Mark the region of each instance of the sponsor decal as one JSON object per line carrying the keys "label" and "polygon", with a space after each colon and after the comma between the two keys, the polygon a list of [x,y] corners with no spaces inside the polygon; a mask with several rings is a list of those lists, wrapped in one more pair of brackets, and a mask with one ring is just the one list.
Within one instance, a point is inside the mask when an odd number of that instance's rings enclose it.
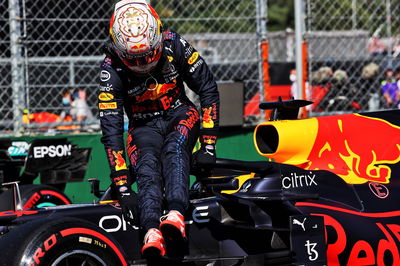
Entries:
{"label": "sponsor decal", "polygon": [[288,176],[282,178],[282,187],[286,189],[297,188],[308,187],[313,186],[317,186],[317,182],[314,180],[316,176],[315,175],[315,174],[310,175],[306,174],[301,175],[297,175],[297,173],[291,173],[289,178]]}
{"label": "sponsor decal", "polygon": [[203,118],[202,122],[203,128],[214,128],[214,122],[211,114],[213,110],[213,107],[208,107],[210,108],[203,108]]}
{"label": "sponsor decal", "polygon": [[298,219],[294,218],[293,221],[293,225],[297,225],[302,226],[300,227],[304,230],[302,231],[305,231],[305,227],[304,224],[307,218],[305,217],[301,223]]}
{"label": "sponsor decal", "polygon": [[108,71],[104,70],[102,70],[100,74],[100,80],[104,82],[108,81],[111,77],[110,73]]}
{"label": "sponsor decal", "polygon": [[189,70],[190,73],[193,73],[198,67],[204,63],[204,61],[205,60],[201,59],[197,61]]}
{"label": "sponsor decal", "polygon": [[[380,233],[381,238],[373,241],[373,243],[369,243],[364,240],[357,240],[354,244],[350,243],[349,239],[345,230],[339,222],[331,216],[323,214],[315,214],[324,217],[324,222],[326,227],[331,227],[337,237],[335,243],[329,243],[327,249],[327,253],[330,265],[384,265],[384,258],[388,256],[392,257],[394,262],[396,261],[400,261],[399,251],[394,237],[400,242],[400,225],[394,224],[375,223],[376,227],[375,231]],[[350,249],[349,255],[347,259],[347,263],[343,263],[346,258],[342,258],[344,251]]]}
{"label": "sponsor decal", "polygon": [[208,218],[209,212],[208,213],[209,206],[199,206],[195,207],[192,213],[193,222],[194,221],[197,223],[207,223],[211,220]]}
{"label": "sponsor decal", "polygon": [[9,147],[8,150],[9,155],[13,157],[14,156],[25,156],[27,155],[30,144],[24,141],[14,141],[16,142],[12,142],[12,146]]}
{"label": "sponsor decal", "polygon": [[[119,189],[119,192],[123,193],[127,191],[129,189],[125,186],[121,186]],[[125,181],[124,179],[125,183],[122,184],[126,184],[126,179]],[[118,186],[120,185],[118,184],[117,184]]]}
{"label": "sponsor decal", "polygon": [[[103,216],[99,221],[98,225],[107,232],[111,233],[113,232],[117,232],[121,230],[123,231],[127,231],[127,222],[125,221],[123,216],[111,215],[106,215],[108,216]],[[130,226],[137,230],[139,228],[135,226]]]}
{"label": "sponsor decal", "polygon": [[[400,146],[397,141],[400,133],[400,127],[392,124],[385,120],[366,116],[358,114],[346,114],[348,115],[322,117],[316,118],[318,122],[328,126],[320,126],[311,151],[307,159],[308,163],[305,169],[312,170],[316,169],[323,170],[328,170],[337,174],[348,184],[363,184],[369,181],[388,184],[390,181],[393,165],[400,163]],[[366,132],[360,138],[360,132]]]}
{"label": "sponsor decal", "polygon": [[193,53],[194,48],[191,46],[190,46],[186,48],[185,51],[185,58],[188,59]]}
{"label": "sponsor decal", "polygon": [[167,57],[170,63],[171,62],[173,61],[173,57],[171,56],[167,56]]}
{"label": "sponsor decal", "polygon": [[136,119],[147,119],[152,118],[156,116],[158,116],[162,114],[161,112],[154,112],[150,113],[133,113],[133,118]]}
{"label": "sponsor decal", "polygon": [[173,54],[174,52],[170,47],[166,46],[165,49],[169,51],[169,52]]}
{"label": "sponsor decal", "polygon": [[40,200],[41,196],[38,192],[35,192],[29,199],[25,204],[23,207],[23,209],[30,209]]}
{"label": "sponsor decal", "polygon": [[56,145],[46,146],[38,146],[33,148],[33,154],[34,158],[43,158],[47,156],[52,158],[57,157],[61,157],[70,156],[71,154],[72,145],[71,144],[61,145],[54,146]]}
{"label": "sponsor decal", "polygon": [[118,115],[118,112],[116,111],[105,111],[107,112],[102,111],[100,113],[99,111],[99,116],[102,117],[112,115]]}
{"label": "sponsor decal", "polygon": [[117,103],[115,102],[111,102],[109,103],[99,103],[99,109],[103,110],[108,109],[116,109],[117,107]]}
{"label": "sponsor decal", "polygon": [[[177,70],[172,70],[174,71],[168,74],[163,76],[164,78],[166,83],[176,83],[176,78],[180,76],[179,75],[176,71]],[[171,66],[174,68],[172,64]]]}
{"label": "sponsor decal", "polygon": [[109,101],[114,99],[114,95],[113,95],[109,93],[102,92],[101,94],[100,92],[98,99],[99,97],[99,100],[105,101]]}
{"label": "sponsor decal", "polygon": [[123,151],[116,151],[118,152],[113,151],[112,153],[113,153],[115,160],[116,166],[115,164],[115,169],[116,171],[123,170],[127,169],[126,163],[122,155],[123,153]]}
{"label": "sponsor decal", "polygon": [[[122,176],[113,178],[113,183],[114,183],[119,186],[121,186],[127,184],[127,179],[128,179],[126,175],[124,175]],[[127,187],[123,187],[126,189],[127,189]],[[119,192],[125,192],[123,191],[119,190],[121,191]],[[120,189],[122,189],[121,187]]]}
{"label": "sponsor decal", "polygon": [[310,240],[307,240],[305,246],[307,249],[307,251],[308,257],[310,261],[314,261],[318,259],[319,255],[316,249],[317,245],[317,243],[311,243]]}
{"label": "sponsor decal", "polygon": [[135,96],[140,94],[147,90],[146,86],[143,83],[142,85],[136,86],[133,88],[127,91],[127,94],[130,96]]}
{"label": "sponsor decal", "polygon": [[108,84],[107,82],[106,86],[100,86],[100,91],[105,92],[103,91],[108,92],[113,91],[113,86],[112,84]]}
{"label": "sponsor decal", "polygon": [[371,190],[376,197],[383,199],[387,198],[389,194],[389,192],[388,188],[384,185],[379,183],[371,182],[369,184],[370,191]]}
{"label": "sponsor decal", "polygon": [[[37,248],[32,257],[33,262],[38,265],[42,263],[41,259],[45,254],[48,251],[55,245],[57,244],[57,239],[56,234],[53,234],[42,243],[41,247]],[[32,263],[28,265],[35,265]]]}
{"label": "sponsor decal", "polygon": [[205,144],[212,145],[216,144],[217,136],[209,135],[203,135],[202,138],[202,140]]}
{"label": "sponsor decal", "polygon": [[180,38],[180,42],[181,42],[183,46],[186,46],[187,42],[182,38]]}
{"label": "sponsor decal", "polygon": [[90,238],[80,236],[79,238],[79,242],[85,243],[92,244],[92,239]]}
{"label": "sponsor decal", "polygon": [[107,150],[107,154],[108,160],[112,166],[115,166],[116,162],[115,162],[112,149],[108,148]]}
{"label": "sponsor decal", "polygon": [[208,155],[214,156],[214,146],[212,145],[206,145],[205,148],[205,154],[210,154]]}
{"label": "sponsor decal", "polygon": [[198,52],[194,52],[188,60],[188,64],[192,65],[195,61],[196,62],[199,57],[199,53]]}
{"label": "sponsor decal", "polygon": [[16,215],[18,217],[22,217],[20,216],[27,215],[36,214],[39,212],[37,211],[26,210],[22,210],[20,211],[15,211],[17,212],[11,211],[6,211],[0,212],[0,216],[5,216],[14,215],[12,216]]}
{"label": "sponsor decal", "polygon": [[187,119],[183,120],[180,121],[179,124],[182,125],[186,126],[188,129],[192,129],[193,127],[196,123],[200,119],[199,114],[197,110],[191,107],[187,113],[186,111],[186,115],[189,117]]}
{"label": "sponsor decal", "polygon": [[139,103],[143,102],[147,100],[155,100],[159,98],[170,91],[176,88],[176,84],[174,83],[157,84],[151,83],[153,84],[150,84],[148,89],[141,95],[140,96],[136,96],[136,101]]}

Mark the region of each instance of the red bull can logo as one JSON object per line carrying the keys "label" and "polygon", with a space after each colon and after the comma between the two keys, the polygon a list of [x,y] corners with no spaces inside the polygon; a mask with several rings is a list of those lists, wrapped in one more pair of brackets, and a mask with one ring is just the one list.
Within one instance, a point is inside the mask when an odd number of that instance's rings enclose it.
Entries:
{"label": "red bull can logo", "polygon": [[318,132],[314,144],[308,157],[307,163],[303,168],[311,170],[328,170],[335,173],[345,180],[348,184],[358,184],[365,183],[369,181],[381,183],[389,183],[392,174],[392,170],[391,166],[400,162],[400,128],[382,119],[365,116],[357,114],[344,115],[318,118]]}
{"label": "red bull can logo", "polygon": [[115,169],[117,171],[122,170],[126,170],[127,168],[126,163],[122,155],[123,151],[116,151],[118,152],[113,151],[113,154],[115,158],[115,164],[116,162]]}

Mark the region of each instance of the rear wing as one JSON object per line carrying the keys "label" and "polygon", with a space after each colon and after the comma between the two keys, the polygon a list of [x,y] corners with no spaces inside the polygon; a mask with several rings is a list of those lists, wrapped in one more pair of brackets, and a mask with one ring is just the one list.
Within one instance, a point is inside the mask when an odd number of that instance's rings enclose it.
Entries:
{"label": "rear wing", "polygon": [[85,175],[91,150],[90,148],[80,148],[73,144],[66,138],[51,138],[41,139],[37,138],[30,143],[26,141],[13,141],[10,139],[1,139],[0,144],[0,182],[8,182],[21,181],[21,184],[30,184],[40,174],[41,184],[64,184],[70,182],[82,181]]}
{"label": "rear wing", "polygon": [[285,100],[283,101],[280,96],[278,101],[270,102],[263,102],[259,104],[259,108],[264,110],[271,109],[273,110],[270,119],[270,121],[282,120],[293,120],[298,118],[299,111],[301,107],[304,107],[313,103],[313,102],[305,100],[294,99],[290,100]]}

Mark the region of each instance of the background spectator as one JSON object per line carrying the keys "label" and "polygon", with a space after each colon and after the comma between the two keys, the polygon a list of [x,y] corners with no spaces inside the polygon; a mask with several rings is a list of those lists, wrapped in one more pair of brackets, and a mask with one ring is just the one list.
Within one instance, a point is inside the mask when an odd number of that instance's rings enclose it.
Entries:
{"label": "background spectator", "polygon": [[398,87],[396,79],[395,79],[393,70],[389,68],[385,72],[385,78],[381,83],[381,93],[383,97],[383,107],[386,108],[397,108],[400,97],[399,87]]}
{"label": "background spectator", "polygon": [[86,98],[86,91],[83,89],[79,89],[76,95],[77,95],[75,99],[73,101],[71,105],[72,106],[71,113],[74,118],[74,120],[79,121],[89,120],[93,120],[93,115],[87,103]]}
{"label": "background spectator", "polygon": [[71,91],[67,89],[63,89],[62,92],[62,110],[60,114],[59,115],[59,119],[58,117],[57,122],[60,122],[66,120],[72,120],[71,117],[71,112],[72,96]]}
{"label": "background spectator", "polygon": [[380,38],[376,36],[372,36],[374,37],[371,37],[368,48],[369,53],[373,56],[382,56],[386,54],[386,47],[383,43],[382,45]]}

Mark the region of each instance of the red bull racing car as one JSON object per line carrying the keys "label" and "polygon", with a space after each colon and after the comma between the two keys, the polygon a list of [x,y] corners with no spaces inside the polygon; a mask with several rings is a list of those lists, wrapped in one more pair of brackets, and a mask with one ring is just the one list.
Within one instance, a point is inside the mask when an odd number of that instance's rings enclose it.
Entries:
{"label": "red bull racing car", "polygon": [[191,189],[190,207],[185,215],[188,240],[180,246],[167,246],[167,256],[154,260],[143,260],[140,254],[142,234],[140,228],[129,225],[125,222],[118,204],[113,198],[111,188],[104,192],[98,190],[98,182],[92,180],[92,191],[100,197],[99,201],[91,204],[77,204],[21,210],[18,206],[18,185],[14,184],[14,206],[12,210],[0,213],[0,248],[5,255],[0,258],[0,265],[219,265],[399,265],[400,211],[399,205],[400,181],[400,110],[387,111],[359,114],[348,114],[297,120],[298,108],[309,103],[299,100],[261,103],[260,108],[273,108],[272,120],[258,125],[254,133],[254,142],[259,153],[275,160],[251,162],[219,158],[214,165],[195,165],[192,170],[197,180]]}

